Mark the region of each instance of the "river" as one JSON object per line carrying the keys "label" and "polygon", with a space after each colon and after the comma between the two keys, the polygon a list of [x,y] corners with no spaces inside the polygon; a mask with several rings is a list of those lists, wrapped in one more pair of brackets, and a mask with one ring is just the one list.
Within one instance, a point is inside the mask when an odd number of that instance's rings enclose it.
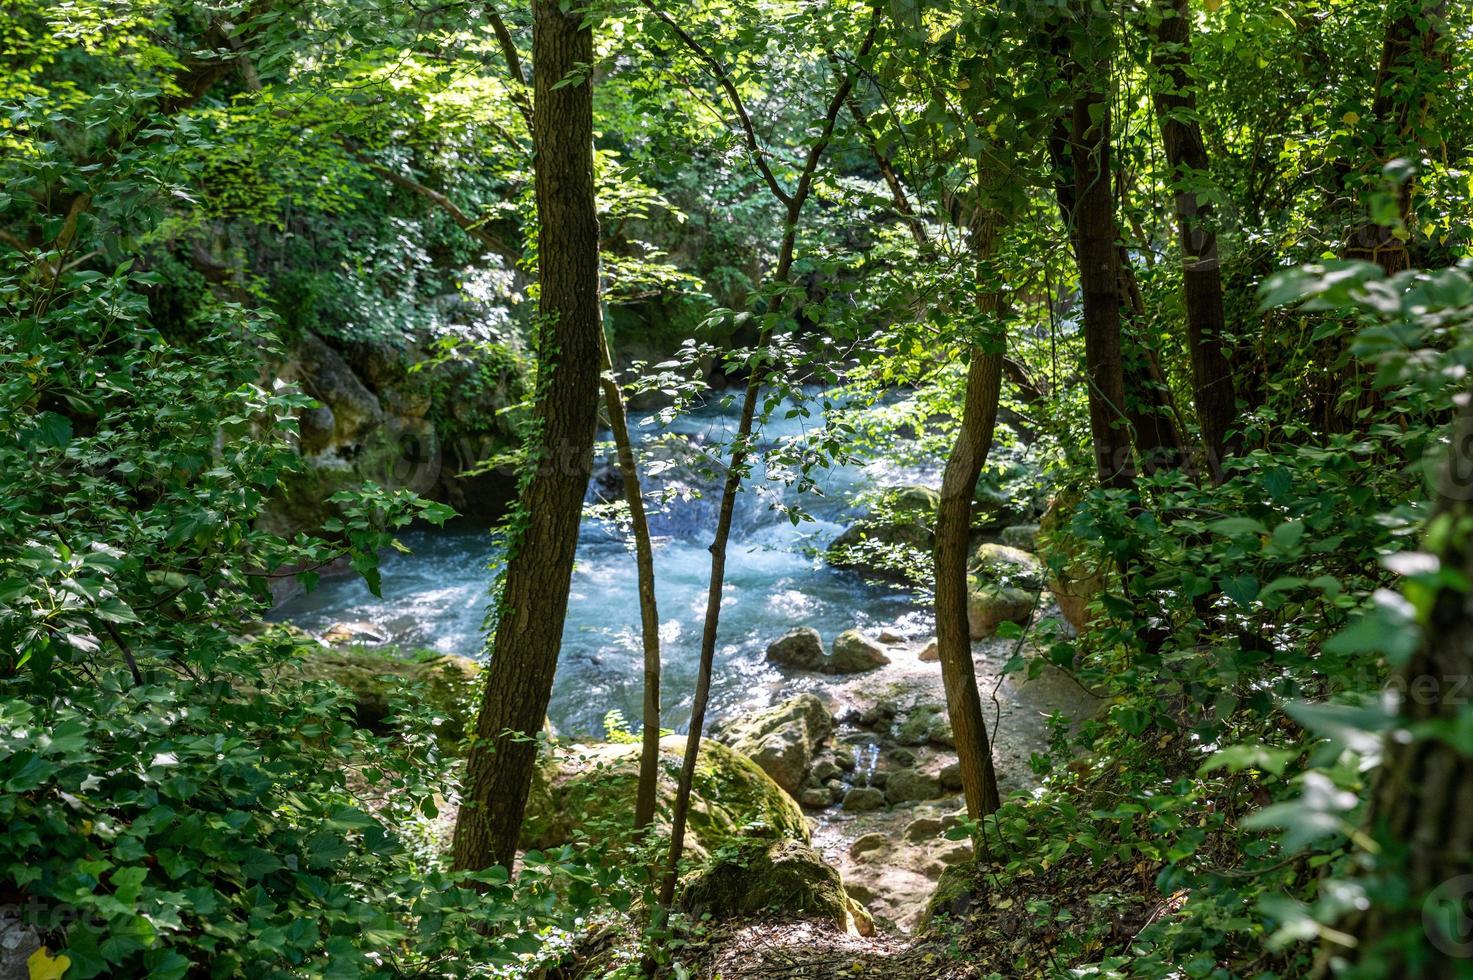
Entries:
{"label": "river", "polygon": [[[919,638],[930,632],[929,610],[911,590],[867,581],[856,573],[829,567],[820,554],[854,516],[854,494],[876,486],[937,483],[936,469],[896,462],[893,450],[881,458],[857,459],[813,472],[819,493],[803,493],[803,507],[814,519],[795,526],[776,503],[794,504],[798,492],[757,462],[738,503],[728,560],[711,707],[715,719],[821,682],[782,674],[763,661],[766,646],[793,626],[814,626],[828,642],[843,629],[888,627]],[[411,554],[389,553],[382,563],[382,599],[374,598],[356,576],[325,577],[314,591],[283,603],[272,616],[318,633],[339,622],[368,622],[401,647],[484,657],[483,624],[497,550],[487,529],[454,525],[444,530],[412,530],[401,537]],[[559,733],[601,736],[606,712],[617,708],[636,728],[641,709],[642,661],[635,565],[627,538],[607,520],[588,516],[583,524],[549,718]],[[663,725],[683,732],[688,721],[708,585],[718,480],[678,465],[644,478],[648,494],[668,487],[676,498],[655,505],[652,520],[663,657]],[[736,428],[736,407],[728,402],[695,410],[664,424],[648,418],[638,421],[635,438],[646,448],[687,443],[715,454]],[[792,403],[783,403],[760,432],[764,449],[811,436],[815,419],[787,415]],[[597,480],[589,501],[598,501]]]}

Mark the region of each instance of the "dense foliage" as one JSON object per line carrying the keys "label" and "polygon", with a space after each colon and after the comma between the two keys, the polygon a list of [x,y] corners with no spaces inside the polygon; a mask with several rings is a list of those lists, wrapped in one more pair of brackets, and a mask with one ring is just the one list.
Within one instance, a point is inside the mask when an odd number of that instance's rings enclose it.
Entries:
{"label": "dense foliage", "polygon": [[[1002,391],[974,508],[978,531],[994,513],[1052,510],[1041,550],[1052,574],[1093,580],[1089,628],[1008,624],[1017,675],[1064,670],[1104,705],[1033,756],[1041,787],[953,831],[979,840],[979,864],[944,883],[977,899],[932,925],[963,967],[988,975],[1160,976],[1467,975],[1466,852],[1445,854],[1447,895],[1417,878],[1415,818],[1391,813],[1385,760],[1398,745],[1473,757],[1469,676],[1415,674],[1435,608],[1464,594],[1468,446],[1453,434],[1473,358],[1473,21],[1464,5],[1430,0],[1131,2],[600,2],[554,6],[594,31],[594,61],[558,84],[592,84],[601,295],[615,374],[656,424],[759,379],[756,427],[783,413],[811,422],[802,436],[707,448],[753,450],[769,482],[762,498],[798,524],[809,516],[775,485],[818,494],[824,465],[904,451],[939,466],[958,434],[971,365],[995,357]],[[281,591],[348,567],[379,592],[378,557],[411,522],[442,524],[467,502],[495,517],[533,470],[536,405],[556,362],[541,346],[529,9],[273,0],[5,3],[0,49],[0,908],[43,940],[31,976],[487,975],[546,966],[593,924],[628,933],[613,970],[684,970],[691,923],[651,918],[654,840],[611,827],[508,868],[451,873],[440,809],[460,799],[460,762],[421,690],[398,691],[386,731],[358,727],[351,694],[304,671],[316,641],[263,620]],[[1122,395],[1115,428],[1135,450],[1123,482],[1100,469],[1095,314],[1087,274],[1085,139],[1103,134]],[[1231,427],[1218,433],[1204,391],[1199,299],[1184,277],[1211,271],[1218,285]],[[933,565],[925,544],[862,539],[825,557],[890,573],[929,600]],[[924,524],[935,504],[877,487],[854,502],[874,525]],[[1171,156],[1195,132],[1197,163]],[[634,741],[621,716],[607,734]]]}

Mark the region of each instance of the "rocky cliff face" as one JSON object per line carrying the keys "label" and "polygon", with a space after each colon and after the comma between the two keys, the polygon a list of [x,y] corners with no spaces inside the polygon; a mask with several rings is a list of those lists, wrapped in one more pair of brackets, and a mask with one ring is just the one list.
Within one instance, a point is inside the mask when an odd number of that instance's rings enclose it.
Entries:
{"label": "rocky cliff face", "polygon": [[487,521],[501,514],[515,494],[515,476],[507,470],[472,473],[476,465],[513,445],[513,420],[507,410],[518,402],[524,385],[520,368],[511,357],[436,359],[420,345],[358,342],[341,346],[307,332],[284,359],[264,366],[265,383],[294,386],[316,400],[317,405],[300,413],[298,449],[304,463],[303,471],[290,477],[261,520],[268,529],[285,535],[316,531],[333,512],[328,500],[337,491],[373,481],[389,489],[410,489],[423,496],[450,504],[463,516]]}

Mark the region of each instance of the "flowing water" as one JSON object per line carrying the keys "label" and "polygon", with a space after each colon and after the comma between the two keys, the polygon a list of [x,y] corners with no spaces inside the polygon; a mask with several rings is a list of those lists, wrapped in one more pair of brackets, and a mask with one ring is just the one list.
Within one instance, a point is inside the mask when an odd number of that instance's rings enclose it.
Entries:
{"label": "flowing water", "polygon": [[[910,591],[868,582],[853,572],[828,567],[820,553],[853,517],[853,494],[868,487],[936,482],[938,473],[879,460],[830,467],[815,474],[821,495],[803,494],[803,507],[814,519],[795,526],[773,503],[794,501],[797,492],[756,464],[738,503],[728,558],[711,706],[714,719],[821,682],[816,678],[785,678],[763,661],[766,645],[794,626],[812,626],[829,642],[843,629],[891,627],[917,637],[929,631],[929,614]],[[358,578],[325,578],[314,592],[287,601],[272,616],[320,633],[338,622],[367,622],[401,646],[483,657],[483,623],[496,548],[486,529],[456,527],[412,532],[401,536],[412,554],[391,553],[383,562],[383,599],[375,599]],[[605,713],[615,708],[636,725],[641,711],[642,653],[635,564],[626,536],[605,520],[584,520],[549,718],[561,733],[601,735]],[[644,476],[647,493],[665,488],[681,492],[651,514],[662,641],[664,726],[683,732],[688,721],[710,571],[709,551],[720,484],[714,473],[700,478],[678,463],[660,471]],[[737,421],[733,405],[699,410],[664,425],[641,422],[635,437],[646,446],[669,445],[672,436],[713,454],[729,440]],[[813,421],[786,416],[781,407],[760,433],[763,446],[803,437]]]}

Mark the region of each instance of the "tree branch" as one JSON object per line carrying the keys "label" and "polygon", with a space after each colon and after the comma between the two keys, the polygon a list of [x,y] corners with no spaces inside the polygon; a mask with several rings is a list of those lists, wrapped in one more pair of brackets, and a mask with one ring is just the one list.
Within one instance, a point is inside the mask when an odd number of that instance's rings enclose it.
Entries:
{"label": "tree branch", "polygon": [[475,218],[463,210],[447,196],[372,159],[359,151],[348,149],[349,154],[362,165],[397,186],[422,197],[439,207],[463,230],[474,237],[491,250],[514,265],[522,258],[521,250],[489,230],[485,224],[485,219]]}
{"label": "tree branch", "polygon": [[739,120],[751,155],[770,191],[786,207],[791,208],[795,195],[789,195],[777,180],[766,161],[749,114],[737,89],[723,65],[705,50],[696,39],[682,28],[668,15],[656,7],[652,0],[641,0],[642,4],[670,28],[683,43],[701,60],[705,62],[718,82],[726,93]]}

